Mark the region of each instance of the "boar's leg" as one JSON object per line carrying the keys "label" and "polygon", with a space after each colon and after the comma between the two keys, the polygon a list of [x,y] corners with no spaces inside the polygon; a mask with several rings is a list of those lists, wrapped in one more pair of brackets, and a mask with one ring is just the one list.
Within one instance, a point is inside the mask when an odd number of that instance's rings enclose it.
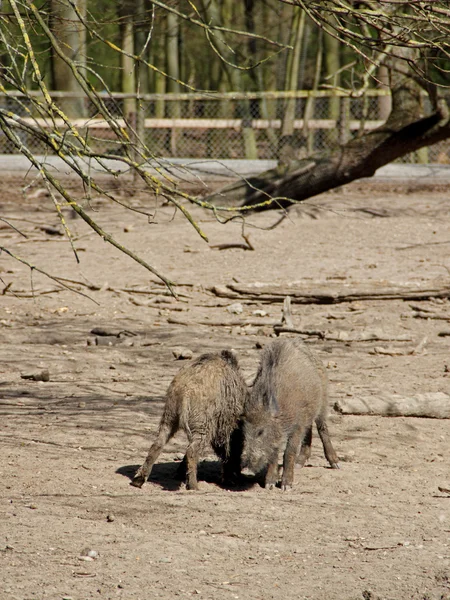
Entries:
{"label": "boar's leg", "polygon": [[294,469],[300,442],[305,437],[303,428],[296,428],[289,436],[287,442],[283,460],[283,471],[281,485],[282,490],[287,490],[292,488],[294,477]]}
{"label": "boar's leg", "polygon": [[339,468],[339,460],[331,442],[326,421],[323,418],[319,417],[316,420],[318,432],[322,441],[323,446],[325,455],[331,467],[337,469]]}
{"label": "boar's leg", "polygon": [[146,460],[136,473],[132,481],[130,482],[132,486],[141,488],[148,478],[155,462],[165,445],[175,432],[174,427],[167,423],[162,422],[159,429],[158,436],[150,448]]}
{"label": "boar's leg", "polygon": [[198,490],[197,473],[197,468],[201,449],[203,446],[203,440],[202,436],[197,435],[189,436],[189,444],[186,453],[186,488],[189,490]]}
{"label": "boar's leg", "polygon": [[279,477],[278,454],[278,450],[272,457],[268,464],[265,475],[265,480],[264,487],[267,489],[271,489],[276,486]]}
{"label": "boar's leg", "polygon": [[308,459],[309,459],[311,454],[312,432],[312,426],[306,427],[306,430],[302,442],[300,452],[298,457],[297,462],[303,467]]}

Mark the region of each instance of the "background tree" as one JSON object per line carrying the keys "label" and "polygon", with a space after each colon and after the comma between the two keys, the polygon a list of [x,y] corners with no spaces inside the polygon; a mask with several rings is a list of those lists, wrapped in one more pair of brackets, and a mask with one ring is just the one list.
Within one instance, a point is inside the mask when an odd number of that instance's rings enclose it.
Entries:
{"label": "background tree", "polygon": [[[130,205],[117,198],[92,169],[96,166],[117,178],[130,171],[152,193],[164,198],[185,216],[202,237],[206,237],[188,211],[191,203],[213,211],[216,216],[286,206],[357,178],[371,176],[377,168],[404,155],[450,137],[448,107],[439,92],[447,87],[450,62],[450,13],[447,2],[350,1],[275,0],[234,2],[153,0],[134,3],[124,0],[118,3],[66,0],[32,3],[22,0],[5,0],[0,18],[0,30],[4,61],[0,73],[0,89],[6,102],[0,109],[0,126],[6,140],[34,164],[60,210],[56,193],[102,237],[171,285],[163,275],[104,231],[84,207],[93,192],[131,209]],[[278,167],[256,178],[238,182],[205,199],[188,194],[172,178],[155,176],[148,168],[149,160],[158,161],[137,123],[138,100],[143,81],[149,91],[164,89],[198,93],[202,89],[206,100],[214,90],[249,91],[265,85],[288,90],[297,90],[300,82],[310,89],[333,86],[338,94],[363,98],[369,87],[387,83],[391,90],[391,108],[385,123],[377,129],[357,134],[320,154],[300,155],[301,138],[290,137],[291,154],[284,156]],[[64,75],[55,84],[82,91],[82,108],[106,123],[112,146],[119,150],[120,171],[107,167],[108,153],[99,148],[88,127],[80,129],[68,110],[52,92],[49,64]],[[38,140],[50,154],[58,155],[83,183],[83,200],[70,191],[43,158],[30,151],[29,139]],[[248,157],[255,155],[257,145],[249,117],[268,109],[246,101],[242,115]],[[286,135],[291,136],[289,124],[302,109],[306,127],[314,105],[309,101],[304,109],[300,103],[286,102],[282,115]],[[119,106],[110,91],[121,87],[128,95]],[[156,108],[160,115],[170,115],[163,103]],[[338,54],[339,62],[332,64],[330,54]],[[152,219],[151,211],[140,210],[147,219]],[[176,152],[176,139],[171,141],[171,151]],[[424,113],[424,94],[429,102]],[[309,137],[307,126],[302,133]],[[219,206],[225,198],[227,206]]]}
{"label": "background tree", "polygon": [[[78,71],[82,72],[86,62],[86,29],[78,18],[74,7],[69,3],[58,0],[51,0],[51,18],[53,35],[58,39],[62,50],[70,59]],[[82,89],[79,84],[76,77],[69,64],[57,53],[53,53],[52,57],[53,75],[53,89],[70,92],[82,93]],[[83,96],[71,98],[67,100],[62,99],[59,103],[62,110],[70,117],[83,117],[86,113],[86,108]],[[85,18],[86,14],[86,0],[76,0],[77,11]]]}
{"label": "background tree", "polygon": [[[448,74],[450,63],[450,12],[445,2],[347,2],[342,0],[322,2],[296,0],[288,3],[298,6],[328,35],[345,45],[362,68],[352,68],[353,81],[347,92],[349,96],[362,96],[381,68],[388,76],[391,93],[391,109],[384,125],[374,130],[351,139],[337,148],[302,160],[292,160],[255,178],[228,186],[210,199],[219,198],[260,210],[289,205],[359,178],[372,176],[377,169],[413,151],[419,150],[450,137],[449,107],[441,94],[442,90],[449,87]],[[430,110],[424,115],[424,93],[429,100]]]}

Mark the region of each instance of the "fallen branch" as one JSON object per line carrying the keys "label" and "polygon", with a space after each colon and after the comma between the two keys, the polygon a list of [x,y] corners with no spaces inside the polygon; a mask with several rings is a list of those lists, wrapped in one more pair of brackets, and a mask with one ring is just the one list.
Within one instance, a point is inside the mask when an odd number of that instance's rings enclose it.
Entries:
{"label": "fallen branch", "polygon": [[291,309],[291,296],[286,296],[283,303],[281,323],[274,325],[274,331],[277,336],[283,333],[292,333],[308,337],[319,337],[320,339],[324,339],[326,334],[324,331],[314,330],[306,330],[295,327],[294,324]]}
{"label": "fallen branch", "polygon": [[[12,282],[4,292],[3,290],[2,294],[7,296],[12,295],[18,298],[33,298],[45,295],[63,292],[65,290],[62,288],[52,288],[40,290],[34,289],[30,292],[22,290],[12,290]],[[74,289],[70,291],[75,291]]]}
{"label": "fallen branch", "polygon": [[352,284],[324,282],[296,282],[281,284],[259,283],[244,284],[232,283],[225,286],[214,286],[210,289],[215,295],[226,298],[256,300],[260,302],[284,302],[285,296],[290,296],[292,303],[306,304],[310,303],[327,304],[356,301],[405,299],[426,300],[430,298],[450,298],[450,284],[436,280],[427,282],[399,283],[382,281],[364,282],[352,282]]}
{"label": "fallen branch", "polygon": [[376,347],[369,353],[373,354],[377,354],[393,356],[398,356],[415,355],[422,354],[425,346],[427,342],[427,337],[424,337],[414,348],[406,349],[386,348],[380,347]]}
{"label": "fallen branch", "polygon": [[387,334],[379,330],[356,332],[350,332],[343,330],[333,331],[325,332],[324,339],[333,341],[352,342],[388,341],[397,341],[401,342],[412,341],[411,335],[407,334],[393,335],[395,334]]}
{"label": "fallen branch", "polygon": [[288,327],[278,324],[274,325],[274,332],[278,335],[282,333],[291,333],[308,337],[317,337],[321,339],[325,339],[326,335],[325,331],[318,330],[314,330],[298,329],[294,327]]}
{"label": "fallen branch", "polygon": [[375,396],[366,396],[348,397],[336,401],[334,407],[340,414],[369,415],[392,416],[407,416],[437,418],[450,418],[450,395],[442,392],[427,392],[429,393],[417,394],[414,396],[401,396],[397,394],[382,393]]}
{"label": "fallen branch", "polygon": [[274,327],[277,323],[271,319],[270,321],[261,319],[259,320],[240,320],[236,319],[227,321],[219,320],[211,320],[187,321],[175,318],[176,317],[168,317],[167,322],[171,324],[183,325],[187,326],[194,325],[203,325],[217,327],[233,327],[258,326],[262,327],[265,326],[269,326]]}
{"label": "fallen branch", "polygon": [[210,245],[210,249],[216,249],[220,250],[231,249],[236,248],[245,250],[254,251],[255,249],[252,243],[250,242],[249,235],[243,233],[242,236],[246,243],[226,243],[222,244]]}
{"label": "fallen branch", "polygon": [[411,316],[414,318],[429,319],[439,320],[450,321],[450,315],[441,313],[435,313],[427,311],[414,311]]}

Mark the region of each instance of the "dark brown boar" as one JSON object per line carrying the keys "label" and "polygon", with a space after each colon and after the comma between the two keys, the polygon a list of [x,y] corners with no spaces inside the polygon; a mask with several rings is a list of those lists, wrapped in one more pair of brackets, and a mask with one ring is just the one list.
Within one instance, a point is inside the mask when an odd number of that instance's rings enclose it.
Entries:
{"label": "dark brown boar", "polygon": [[326,372],[322,363],[305,345],[301,340],[292,339],[274,341],[263,349],[260,362],[251,393],[251,397],[243,419],[244,445],[242,457],[242,465],[263,476],[265,487],[272,487],[278,483],[278,458],[280,450],[284,450],[281,488],[285,490],[292,487],[296,458],[301,444],[298,461],[303,467],[311,452],[312,428],[315,421],[323,446],[325,455],[332,468],[339,468],[338,459],[330,439],[326,420],[328,407],[328,384]]}
{"label": "dark brown boar", "polygon": [[179,429],[184,430],[188,438],[188,446],[183,463],[186,473],[186,489],[194,490],[198,489],[197,474],[197,466],[199,458],[207,446],[211,446],[223,462],[223,479],[231,484],[239,475],[242,447],[242,434],[239,428],[239,419],[243,412],[249,393],[248,388],[243,378],[236,358],[232,352],[224,350],[219,354],[203,354],[191,364],[181,369],[168,388],[164,410],[160,423],[157,437],[151,447],[144,463],[137,471],[131,483],[135,487],[141,487],[148,478],[152,468],[163,447]]}

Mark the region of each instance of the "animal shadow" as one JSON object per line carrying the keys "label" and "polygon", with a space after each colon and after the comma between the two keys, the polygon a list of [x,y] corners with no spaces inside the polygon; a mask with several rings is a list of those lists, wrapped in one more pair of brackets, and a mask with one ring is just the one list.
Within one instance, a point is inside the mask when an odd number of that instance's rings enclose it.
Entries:
{"label": "animal shadow", "polygon": [[[254,477],[247,475],[241,474],[238,481],[232,483],[233,485],[223,482],[221,475],[221,465],[220,461],[203,460],[198,463],[198,480],[213,484],[222,489],[233,491],[244,491],[249,489],[255,485],[256,481]],[[185,480],[182,467],[180,469],[181,462],[160,462],[154,464],[148,481],[160,486],[163,489],[169,491],[175,491],[180,490]],[[124,465],[116,470],[117,473],[126,477],[131,481],[140,465]]]}

